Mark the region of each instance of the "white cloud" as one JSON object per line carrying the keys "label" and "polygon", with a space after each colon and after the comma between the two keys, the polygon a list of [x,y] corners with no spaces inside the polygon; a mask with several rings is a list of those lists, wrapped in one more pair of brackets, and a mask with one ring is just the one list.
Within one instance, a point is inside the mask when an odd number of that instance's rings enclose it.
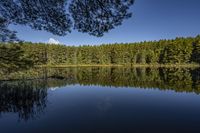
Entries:
{"label": "white cloud", "polygon": [[53,38],[49,38],[48,43],[49,44],[61,44],[59,41]]}

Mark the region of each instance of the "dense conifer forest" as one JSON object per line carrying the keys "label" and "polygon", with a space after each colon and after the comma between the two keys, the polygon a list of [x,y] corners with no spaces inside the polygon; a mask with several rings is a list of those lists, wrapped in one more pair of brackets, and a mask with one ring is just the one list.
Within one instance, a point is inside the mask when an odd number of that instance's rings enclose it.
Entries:
{"label": "dense conifer forest", "polygon": [[164,40],[134,43],[122,44],[124,43],[108,44],[104,44],[96,46],[87,45],[81,46],[76,46],[56,45],[40,43],[23,42],[17,43],[0,43],[0,67],[3,68],[7,67],[12,69],[17,68],[30,67],[34,65],[51,65],[49,66],[58,65],[135,65],[137,64],[142,65],[175,64],[200,64],[200,35],[196,37],[181,38],[177,38],[172,40]]}

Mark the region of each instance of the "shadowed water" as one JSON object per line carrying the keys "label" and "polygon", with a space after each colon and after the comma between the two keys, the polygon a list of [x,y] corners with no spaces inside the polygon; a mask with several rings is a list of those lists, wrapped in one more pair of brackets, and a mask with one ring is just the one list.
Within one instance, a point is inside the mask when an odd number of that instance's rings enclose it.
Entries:
{"label": "shadowed water", "polygon": [[84,67],[80,68],[50,69],[37,69],[18,72],[14,72],[0,71],[0,133],[27,132],[41,132],[88,133],[101,133],[122,132],[131,133],[136,132],[140,133],[153,132],[163,133],[188,132],[196,133],[200,132],[200,98],[199,94],[200,90],[200,69],[196,68],[137,68],[115,67],[111,68],[107,67]]}

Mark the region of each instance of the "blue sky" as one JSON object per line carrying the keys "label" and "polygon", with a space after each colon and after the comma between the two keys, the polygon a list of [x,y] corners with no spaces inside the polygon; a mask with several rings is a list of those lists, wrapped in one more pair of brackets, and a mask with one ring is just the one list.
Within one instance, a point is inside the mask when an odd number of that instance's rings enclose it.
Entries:
{"label": "blue sky", "polygon": [[95,45],[111,43],[121,43],[146,41],[153,40],[166,39],[170,39],[178,37],[182,37],[195,36],[200,34],[200,0],[136,0],[130,11],[133,12],[133,17],[127,20],[125,20],[121,26],[117,27],[104,35],[104,36],[100,38],[89,35],[85,33],[80,33],[76,31],[72,31],[72,33],[67,35],[68,36],[61,37],[53,35],[53,34],[42,31],[35,31],[30,28],[22,26],[10,26],[10,28],[18,32],[18,37],[23,40],[27,41],[36,42],[47,42],[51,38],[58,40],[62,43],[68,45],[88,45],[90,44]]}

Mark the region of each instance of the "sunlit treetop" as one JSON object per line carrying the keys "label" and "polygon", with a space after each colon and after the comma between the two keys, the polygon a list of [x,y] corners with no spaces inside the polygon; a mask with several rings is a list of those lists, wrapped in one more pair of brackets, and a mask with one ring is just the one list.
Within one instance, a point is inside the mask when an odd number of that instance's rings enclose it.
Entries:
{"label": "sunlit treetop", "polygon": [[71,32],[72,29],[78,30],[80,32],[87,33],[99,37],[104,35],[104,33],[122,24],[123,20],[127,19],[131,17],[131,12],[129,12],[129,9],[134,2],[134,0],[0,0],[0,41],[6,42],[7,41],[12,41],[17,40],[16,33],[15,31],[11,31],[7,28],[10,24],[21,25],[25,25],[30,27],[36,30],[43,30],[59,36],[64,36]]}

